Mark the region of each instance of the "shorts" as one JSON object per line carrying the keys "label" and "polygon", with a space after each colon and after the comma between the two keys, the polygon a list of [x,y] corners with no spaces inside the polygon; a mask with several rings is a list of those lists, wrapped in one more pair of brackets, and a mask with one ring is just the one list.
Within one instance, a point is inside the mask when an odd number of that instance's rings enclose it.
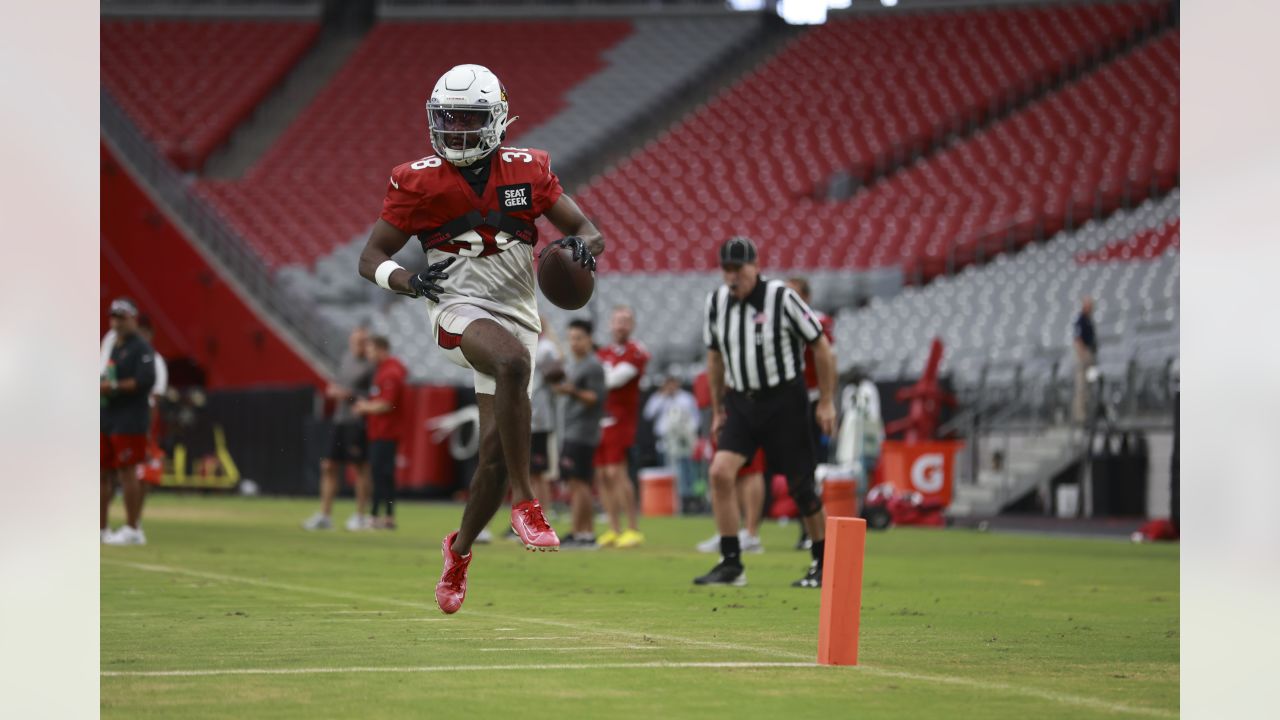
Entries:
{"label": "shorts", "polygon": [[601,441],[596,450],[594,460],[595,465],[604,466],[622,464],[627,461],[628,452],[634,442],[635,428],[614,423],[603,427]]}
{"label": "shorts", "polygon": [[590,484],[593,480],[594,470],[593,456],[597,453],[597,446],[571,441],[565,441],[562,447],[560,461],[560,474],[562,478]]}
{"label": "shorts", "polygon": [[810,405],[803,385],[798,382],[753,395],[730,391],[725,398],[726,419],[721,429],[718,441],[719,449],[731,451],[749,458],[754,456],[759,449],[763,449],[770,470],[792,478],[805,477],[812,478],[816,468],[816,462],[809,419]]}
{"label": "shorts", "polygon": [[765,463],[765,459],[763,450],[759,450],[755,454],[739,471],[737,476],[740,478],[753,474],[760,473],[764,473],[766,468]]}
{"label": "shorts", "polygon": [[100,433],[100,470],[114,470],[130,467],[146,461],[147,438],[146,434],[112,434]]}
{"label": "shorts", "polygon": [[[743,478],[749,475],[759,473],[764,473],[766,469],[765,459],[763,450],[758,450],[752,458],[740,468],[737,474],[738,479]],[[712,447],[713,455],[716,448],[716,444],[712,441]]]}
{"label": "shorts", "polygon": [[365,425],[362,420],[335,422],[332,427],[330,445],[325,458],[335,462],[343,462],[362,463],[368,461],[369,448]]}
{"label": "shorts", "polygon": [[[477,394],[493,395],[496,390],[496,380],[491,376],[480,372],[470,365],[461,349],[462,336],[468,326],[476,320],[492,320],[507,330],[526,347],[532,365],[538,342],[538,334],[514,321],[474,305],[457,302],[433,314],[436,343],[447,358],[455,364],[474,371],[474,387]],[[533,387],[531,371],[527,392],[531,399]]]}
{"label": "shorts", "polygon": [[531,439],[530,462],[530,473],[534,475],[540,475],[546,473],[549,469],[549,461],[548,446],[549,432],[533,432]]}

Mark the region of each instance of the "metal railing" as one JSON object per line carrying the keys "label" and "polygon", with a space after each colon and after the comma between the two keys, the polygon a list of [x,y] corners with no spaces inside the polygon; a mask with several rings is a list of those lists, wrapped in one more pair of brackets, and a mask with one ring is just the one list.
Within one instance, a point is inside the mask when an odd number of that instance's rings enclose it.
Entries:
{"label": "metal railing", "polygon": [[322,368],[333,370],[343,348],[339,329],[334,328],[305,303],[282,290],[265,264],[192,187],[194,177],[183,174],[146,139],[106,90],[102,88],[100,105],[102,137],[117,151],[119,159],[134,171],[162,206],[206,253],[212,256],[225,271],[227,281],[239,287],[248,301],[267,316],[263,318],[280,331],[284,339]]}

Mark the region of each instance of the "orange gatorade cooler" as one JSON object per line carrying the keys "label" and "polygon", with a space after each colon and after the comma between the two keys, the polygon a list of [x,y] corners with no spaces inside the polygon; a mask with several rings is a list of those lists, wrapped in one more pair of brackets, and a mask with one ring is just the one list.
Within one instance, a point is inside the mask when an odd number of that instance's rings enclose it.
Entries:
{"label": "orange gatorade cooler", "polygon": [[822,502],[828,517],[857,517],[859,474],[856,468],[823,464],[818,466],[817,475],[822,485]]}
{"label": "orange gatorade cooler", "polygon": [[645,516],[672,516],[675,512],[676,502],[675,495],[676,481],[674,471],[668,468],[643,468],[639,474],[641,513]]}

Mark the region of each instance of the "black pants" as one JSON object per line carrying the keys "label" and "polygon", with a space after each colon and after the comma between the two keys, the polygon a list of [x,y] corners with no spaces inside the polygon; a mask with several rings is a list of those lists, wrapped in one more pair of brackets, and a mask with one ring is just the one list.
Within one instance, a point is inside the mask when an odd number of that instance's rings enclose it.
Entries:
{"label": "black pants", "polygon": [[802,517],[807,517],[821,510],[821,503],[816,494],[814,483],[816,463],[811,424],[811,412],[807,392],[802,382],[795,382],[772,389],[754,393],[728,392],[725,398],[726,419],[718,439],[718,448],[739,454],[750,460],[758,449],[763,448],[769,471],[783,474],[787,478],[789,492],[798,505]]}
{"label": "black pants", "polygon": [[397,440],[372,440],[369,445],[369,457],[373,494],[371,514],[375,517],[379,515],[380,508],[385,502],[386,516],[391,517],[394,513],[394,504],[396,491],[395,479]]}

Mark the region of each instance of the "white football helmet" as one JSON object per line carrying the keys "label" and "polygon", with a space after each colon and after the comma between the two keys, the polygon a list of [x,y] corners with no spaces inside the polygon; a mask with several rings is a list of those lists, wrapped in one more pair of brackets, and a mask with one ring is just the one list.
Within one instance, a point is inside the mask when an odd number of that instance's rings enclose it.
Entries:
{"label": "white football helmet", "polygon": [[468,166],[487,156],[501,144],[507,127],[519,117],[508,118],[508,104],[505,89],[494,73],[481,65],[466,64],[456,66],[441,76],[434,87],[426,107],[428,113],[431,142],[437,154],[457,166]]}

